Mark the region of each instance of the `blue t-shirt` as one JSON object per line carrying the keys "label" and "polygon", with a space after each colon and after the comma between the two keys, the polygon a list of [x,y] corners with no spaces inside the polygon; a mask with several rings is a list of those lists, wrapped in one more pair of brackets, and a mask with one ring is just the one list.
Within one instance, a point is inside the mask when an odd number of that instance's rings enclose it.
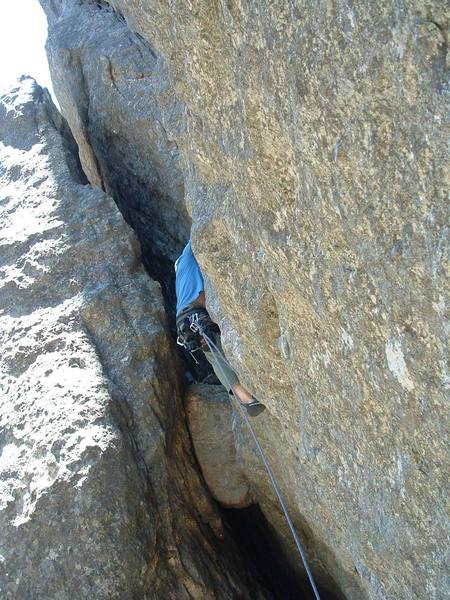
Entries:
{"label": "blue t-shirt", "polygon": [[178,315],[184,307],[194,301],[204,289],[204,280],[198,263],[192,251],[190,240],[185,247],[181,255],[175,262],[176,280],[176,295],[177,299],[176,314]]}

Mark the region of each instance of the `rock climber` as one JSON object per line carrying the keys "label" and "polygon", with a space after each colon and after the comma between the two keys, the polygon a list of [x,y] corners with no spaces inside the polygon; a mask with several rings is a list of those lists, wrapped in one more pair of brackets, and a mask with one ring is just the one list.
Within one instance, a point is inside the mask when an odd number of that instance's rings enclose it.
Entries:
{"label": "rock climber", "polygon": [[[213,369],[219,380],[229,393],[233,393],[250,416],[257,416],[265,409],[264,405],[254,397],[241,385],[237,376],[224,357],[221,343],[219,326],[211,320],[205,304],[204,279],[197,261],[192,250],[191,241],[189,241],[180,256],[175,263],[177,304],[176,308],[177,342],[193,355],[196,351],[201,350]],[[192,324],[198,322],[210,341],[210,347],[206,340]]]}

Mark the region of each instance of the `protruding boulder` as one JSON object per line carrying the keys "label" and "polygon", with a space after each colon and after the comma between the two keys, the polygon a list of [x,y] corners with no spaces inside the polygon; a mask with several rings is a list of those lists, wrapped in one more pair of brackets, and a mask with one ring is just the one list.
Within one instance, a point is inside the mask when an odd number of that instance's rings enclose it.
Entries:
{"label": "protruding boulder", "polygon": [[187,392],[185,399],[185,403],[188,422],[196,456],[209,489],[216,500],[226,507],[233,508],[243,508],[252,505],[252,499],[243,463],[238,460],[232,426],[233,412],[228,394],[222,386],[198,384],[190,387]]}

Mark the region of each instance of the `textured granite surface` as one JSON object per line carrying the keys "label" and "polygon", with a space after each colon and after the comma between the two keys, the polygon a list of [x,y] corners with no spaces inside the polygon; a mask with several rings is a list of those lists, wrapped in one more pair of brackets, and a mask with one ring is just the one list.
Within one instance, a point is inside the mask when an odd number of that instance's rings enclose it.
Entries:
{"label": "textured granite surface", "polygon": [[[257,425],[317,571],[328,573],[347,597],[397,600],[446,598],[448,522],[446,493],[448,413],[445,397],[447,387],[445,250],[447,238],[446,118],[448,89],[446,65],[448,14],[443,2],[275,2],[268,3],[111,0],[116,15],[163,61],[172,99],[181,107],[178,119],[165,121],[165,130],[178,149],[187,206],[191,214],[194,250],[206,275],[208,308],[221,326],[225,351],[246,385],[267,404],[269,412]],[[51,38],[69,15],[67,3],[43,1],[51,18]],[[84,2],[77,19],[95,4]],[[260,477],[262,505],[268,493]],[[72,127],[78,127],[69,110],[67,116]],[[151,82],[142,97],[151,93]]]}

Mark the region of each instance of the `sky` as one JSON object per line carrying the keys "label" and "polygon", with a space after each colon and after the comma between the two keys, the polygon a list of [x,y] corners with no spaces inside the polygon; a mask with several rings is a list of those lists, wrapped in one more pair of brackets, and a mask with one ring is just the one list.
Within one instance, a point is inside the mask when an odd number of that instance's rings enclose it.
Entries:
{"label": "sky", "polygon": [[0,93],[11,86],[20,75],[30,75],[35,78],[40,85],[49,89],[54,97],[45,50],[45,43],[47,35],[47,23],[45,15],[38,0],[0,0]]}

